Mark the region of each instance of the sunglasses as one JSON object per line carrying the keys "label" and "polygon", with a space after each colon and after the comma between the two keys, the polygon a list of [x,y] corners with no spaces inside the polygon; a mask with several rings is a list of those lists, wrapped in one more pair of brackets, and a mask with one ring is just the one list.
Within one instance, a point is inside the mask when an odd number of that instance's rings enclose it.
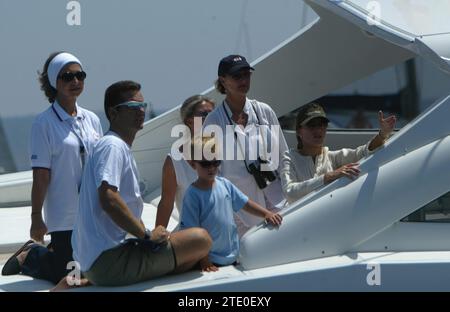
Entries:
{"label": "sunglasses", "polygon": [[204,168],[208,168],[212,166],[214,167],[218,167],[220,166],[222,161],[220,160],[215,160],[211,161],[205,160],[201,160],[203,161],[197,161],[200,165],[200,166]]}
{"label": "sunglasses", "polygon": [[146,110],[148,105],[146,102],[129,101],[117,105],[112,108],[124,107],[124,106],[128,108],[136,110],[140,110],[142,109]]}
{"label": "sunglasses", "polygon": [[328,126],[328,121],[324,119],[320,118],[314,118],[306,124],[306,127],[311,128],[327,128]]}
{"label": "sunglasses", "polygon": [[208,111],[202,111],[197,113],[196,113],[192,116],[197,117],[202,117],[202,119],[205,119],[210,112]]}
{"label": "sunglasses", "polygon": [[231,75],[232,79],[238,81],[244,79],[249,79],[252,73],[253,72],[239,72]]}
{"label": "sunglasses", "polygon": [[85,80],[87,75],[86,72],[82,71],[77,71],[79,72],[71,73],[73,72],[68,72],[61,74],[58,78],[64,81],[65,82],[71,82],[76,77],[78,81],[83,81]]}

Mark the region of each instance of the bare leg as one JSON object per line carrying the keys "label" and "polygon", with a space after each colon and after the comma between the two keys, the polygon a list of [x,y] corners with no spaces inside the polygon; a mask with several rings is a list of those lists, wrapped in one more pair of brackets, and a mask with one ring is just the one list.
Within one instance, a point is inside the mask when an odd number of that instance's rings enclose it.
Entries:
{"label": "bare leg", "polygon": [[171,244],[176,256],[177,266],[174,271],[174,273],[184,272],[190,269],[209,253],[209,251],[212,245],[212,241],[207,231],[201,228],[191,228],[181,231],[172,233],[170,239]]}

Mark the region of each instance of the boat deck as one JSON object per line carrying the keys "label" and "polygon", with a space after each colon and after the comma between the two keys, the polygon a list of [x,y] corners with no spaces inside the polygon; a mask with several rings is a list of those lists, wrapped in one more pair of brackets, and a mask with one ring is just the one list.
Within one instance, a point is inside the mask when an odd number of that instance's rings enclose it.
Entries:
{"label": "boat deck", "polygon": [[[446,279],[442,279],[442,272],[450,272],[450,252],[380,252],[376,253],[358,253],[329,257],[251,270],[246,270],[239,266],[233,266],[221,267],[218,272],[207,273],[198,271],[190,271],[183,274],[172,275],[124,287],[106,287],[90,286],[70,289],[70,291],[92,292],[137,291],[164,292],[173,291],[321,291],[421,291],[450,290],[450,282]],[[53,287],[52,283],[20,275],[0,277],[0,291],[47,291]],[[379,284],[370,282],[373,271],[378,270]]]}

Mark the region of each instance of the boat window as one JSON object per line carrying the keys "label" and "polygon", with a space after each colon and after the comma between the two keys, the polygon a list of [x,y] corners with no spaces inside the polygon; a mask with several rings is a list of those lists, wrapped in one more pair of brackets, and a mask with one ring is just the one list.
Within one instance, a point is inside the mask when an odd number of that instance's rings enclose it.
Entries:
{"label": "boat window", "polygon": [[401,220],[403,222],[437,222],[444,223],[450,222],[450,191],[442,196],[424,206]]}
{"label": "boat window", "polygon": [[[391,67],[384,69],[332,92],[320,98],[313,100],[323,106],[330,121],[328,129],[335,131],[372,132],[378,131],[378,111],[382,110],[386,116],[393,114],[397,116],[396,128],[400,129],[410,122],[431,105],[448,94],[448,86],[450,82],[450,77],[436,68],[433,64],[421,57],[417,57]],[[284,130],[295,130],[295,120],[298,109],[280,117],[280,124]]]}

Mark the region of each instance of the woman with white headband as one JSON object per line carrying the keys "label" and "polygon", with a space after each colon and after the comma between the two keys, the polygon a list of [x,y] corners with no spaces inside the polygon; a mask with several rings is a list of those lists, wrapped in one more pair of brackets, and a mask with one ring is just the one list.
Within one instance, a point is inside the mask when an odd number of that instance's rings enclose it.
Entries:
{"label": "woman with white headband", "polygon": [[[31,163],[33,170],[33,180],[31,200],[32,204],[30,235],[31,239],[8,260],[2,271],[3,276],[21,273],[34,277],[48,280],[56,284],[68,273],[67,266],[72,259],[71,235],[78,208],[78,198],[84,162],[95,144],[103,134],[99,118],[93,113],[79,106],[77,102],[78,96],[83,92],[86,75],[82,68],[81,62],[73,55],[65,52],[58,52],[50,55],[45,64],[39,78],[41,87],[51,106],[35,118],[32,126],[30,150]],[[35,242],[43,242],[45,234],[50,234],[51,241],[47,248]]]}

